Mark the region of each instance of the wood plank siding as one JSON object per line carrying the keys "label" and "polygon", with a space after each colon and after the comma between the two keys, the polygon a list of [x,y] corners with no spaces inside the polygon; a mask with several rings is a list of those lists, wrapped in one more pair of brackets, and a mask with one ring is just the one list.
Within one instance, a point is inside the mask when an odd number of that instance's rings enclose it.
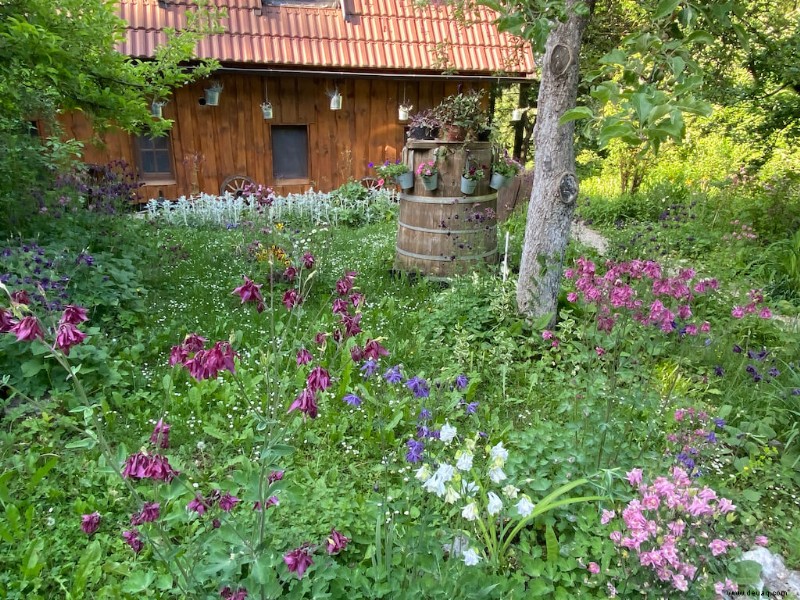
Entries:
{"label": "wood plank siding", "polygon": [[[217,194],[223,181],[229,176],[242,175],[274,188],[277,194],[306,191],[309,187],[328,192],[349,180],[372,175],[366,164],[400,157],[405,139],[405,123],[398,121],[397,107],[404,98],[415,107],[412,112],[435,106],[444,96],[458,92],[458,81],[403,81],[386,78],[338,78],[223,74],[215,76],[224,86],[217,106],[206,106],[199,103],[209,82],[198,82],[176,91],[173,98],[163,109],[163,117],[175,121],[169,136],[174,177],[157,180],[143,178],[142,201],[161,196],[172,199],[191,194],[191,154],[199,153],[204,158],[198,175],[200,191]],[[101,146],[88,143],[94,133],[83,115],[72,113],[61,118],[65,136],[86,141],[84,161],[95,164],[121,159],[140,167],[135,137],[118,131],[104,133]],[[308,179],[286,182],[274,181],[271,128],[282,125],[306,126],[308,133]],[[335,84],[343,96],[342,110],[330,111],[328,93],[333,91]],[[260,105],[265,100],[265,85],[274,109],[273,120],[263,120]],[[487,87],[486,83],[465,83],[462,91]]]}

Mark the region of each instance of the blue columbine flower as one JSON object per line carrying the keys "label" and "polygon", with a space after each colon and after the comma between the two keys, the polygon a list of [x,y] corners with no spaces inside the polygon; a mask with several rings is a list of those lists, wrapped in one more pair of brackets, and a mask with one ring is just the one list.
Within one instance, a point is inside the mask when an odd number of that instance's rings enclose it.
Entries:
{"label": "blue columbine flower", "polygon": [[420,398],[425,398],[429,397],[429,389],[428,384],[426,380],[417,376],[416,376],[406,381],[406,386],[414,393],[415,397]]}
{"label": "blue columbine flower", "polygon": [[424,446],[423,442],[412,439],[407,441],[408,451],[406,455],[406,460],[411,463],[416,463],[422,461],[422,455],[424,450]]}
{"label": "blue columbine flower", "polygon": [[715,418],[713,421],[717,427],[722,428],[724,427],[726,423],[724,419],[720,418]]}
{"label": "blue columbine flower", "polygon": [[706,441],[713,444],[717,442],[717,440],[716,436],[714,432],[709,432],[706,437]]}
{"label": "blue columbine flower", "polygon": [[402,382],[403,377],[399,365],[395,365],[386,371],[383,376],[386,381],[391,384],[396,384]]}
{"label": "blue columbine flower", "polygon": [[768,373],[771,377],[776,378],[780,375],[780,371],[775,367],[773,367],[769,369]]}
{"label": "blue columbine flower", "polygon": [[459,374],[455,380],[455,384],[456,388],[462,390],[466,388],[468,384],[468,377],[464,374]]}
{"label": "blue columbine flower", "polygon": [[366,361],[360,369],[364,377],[368,378],[372,377],[375,373],[377,369],[378,365],[376,361],[371,359]]}
{"label": "blue columbine flower", "polygon": [[716,376],[720,377],[724,377],[725,372],[724,368],[721,366],[715,366],[714,371]]}
{"label": "blue columbine flower", "polygon": [[465,411],[466,411],[466,414],[475,414],[480,403],[476,402],[472,402],[472,403],[467,404]]}
{"label": "blue columbine flower", "polygon": [[362,401],[359,397],[354,394],[348,394],[343,397],[343,401],[349,405],[354,406],[361,406]]}
{"label": "blue columbine flower", "polygon": [[432,418],[432,414],[428,409],[424,408],[422,408],[418,416],[418,420],[422,421],[426,421]]}

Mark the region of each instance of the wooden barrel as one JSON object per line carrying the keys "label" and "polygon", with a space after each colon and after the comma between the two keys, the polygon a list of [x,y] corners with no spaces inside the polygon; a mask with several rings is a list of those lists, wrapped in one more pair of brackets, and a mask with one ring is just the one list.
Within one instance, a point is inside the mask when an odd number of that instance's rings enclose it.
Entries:
{"label": "wooden barrel", "polygon": [[[497,262],[497,193],[489,187],[491,157],[491,145],[486,142],[453,142],[410,140],[404,149],[404,160],[414,172],[422,162],[436,160],[440,172],[437,190],[426,191],[422,178],[415,175],[414,187],[400,195],[399,217],[395,261],[395,269],[407,272],[414,272],[435,277],[445,277],[468,273],[483,263],[493,264]],[[474,193],[467,196],[461,192],[461,176],[467,163],[484,168],[485,176],[478,184]]]}

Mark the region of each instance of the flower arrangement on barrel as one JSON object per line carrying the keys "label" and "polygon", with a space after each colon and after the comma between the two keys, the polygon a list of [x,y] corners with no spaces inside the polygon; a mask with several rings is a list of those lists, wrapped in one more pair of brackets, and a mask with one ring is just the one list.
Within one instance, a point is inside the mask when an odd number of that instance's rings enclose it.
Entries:
{"label": "flower arrangement on barrel", "polygon": [[429,161],[424,161],[419,164],[416,169],[416,175],[421,177],[424,185],[427,190],[432,191],[438,187],[438,179],[439,171],[437,163],[435,160],[427,160]]}
{"label": "flower arrangement on barrel", "polygon": [[394,162],[387,160],[380,164],[376,164],[371,161],[368,165],[369,168],[374,168],[379,177],[378,185],[384,185],[387,180],[395,181],[402,189],[406,189],[412,187],[414,174],[412,173],[407,165],[398,159]]}
{"label": "flower arrangement on barrel", "polygon": [[486,166],[473,165],[468,162],[462,174],[461,185],[461,191],[466,194],[473,194],[479,181],[485,178]]}
{"label": "flower arrangement on barrel", "polygon": [[506,185],[523,169],[523,165],[512,157],[505,151],[503,155],[496,158],[492,165],[492,175],[490,185],[493,189],[498,189]]}

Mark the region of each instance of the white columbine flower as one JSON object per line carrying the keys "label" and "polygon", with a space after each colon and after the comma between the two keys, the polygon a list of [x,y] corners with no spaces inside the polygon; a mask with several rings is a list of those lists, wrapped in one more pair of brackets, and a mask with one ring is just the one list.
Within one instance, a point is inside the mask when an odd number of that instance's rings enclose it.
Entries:
{"label": "white columbine flower", "polygon": [[488,474],[491,481],[497,484],[501,483],[504,480],[508,478],[500,466],[495,466],[490,469]]}
{"label": "white columbine flower", "polygon": [[449,504],[455,503],[461,496],[452,486],[447,486],[446,492],[445,494],[444,501]]}
{"label": "white columbine flower", "polygon": [[462,480],[462,488],[461,490],[462,494],[470,495],[474,495],[479,489],[477,483],[473,482],[467,482],[466,480]]}
{"label": "white columbine flower", "polygon": [[458,455],[458,460],[455,467],[461,471],[471,471],[473,464],[473,454],[469,452],[465,451],[459,451]]}
{"label": "white columbine flower", "polygon": [[515,499],[518,495],[519,489],[512,485],[513,484],[508,484],[502,488],[502,491],[505,496],[511,499]]}
{"label": "white columbine flower", "polygon": [[425,464],[416,470],[415,477],[419,481],[423,482],[427,481],[431,476],[431,471],[429,465]]}
{"label": "white columbine flower", "polygon": [[508,458],[508,452],[503,446],[502,442],[500,442],[491,449],[490,454],[493,461],[497,461],[499,459],[503,464]]}
{"label": "white columbine flower", "polygon": [[445,492],[445,484],[438,472],[435,473],[424,483],[423,488],[427,491],[435,494],[440,497],[444,496]]}
{"label": "white columbine flower", "polygon": [[466,505],[463,509],[461,514],[463,518],[469,521],[475,521],[478,517],[478,511],[477,506],[475,502],[471,502],[470,504]]}
{"label": "white columbine flower", "polygon": [[443,443],[448,444],[456,437],[457,433],[457,429],[447,422],[442,427],[440,431],[440,438]]}
{"label": "white columbine flower", "polygon": [[502,510],[503,506],[502,500],[493,492],[488,493],[489,502],[487,508],[488,513],[491,515],[496,515]]}
{"label": "white columbine flower", "polygon": [[463,552],[463,559],[466,566],[472,566],[476,565],[480,562],[481,558],[475,549],[469,548]]}
{"label": "white columbine flower", "polygon": [[529,516],[532,512],[534,510],[535,506],[527,495],[522,495],[516,506],[518,512],[520,516],[525,517]]}
{"label": "white columbine flower", "polygon": [[455,472],[454,467],[446,463],[442,463],[438,469],[436,474],[440,476],[444,482],[448,482],[453,479]]}

